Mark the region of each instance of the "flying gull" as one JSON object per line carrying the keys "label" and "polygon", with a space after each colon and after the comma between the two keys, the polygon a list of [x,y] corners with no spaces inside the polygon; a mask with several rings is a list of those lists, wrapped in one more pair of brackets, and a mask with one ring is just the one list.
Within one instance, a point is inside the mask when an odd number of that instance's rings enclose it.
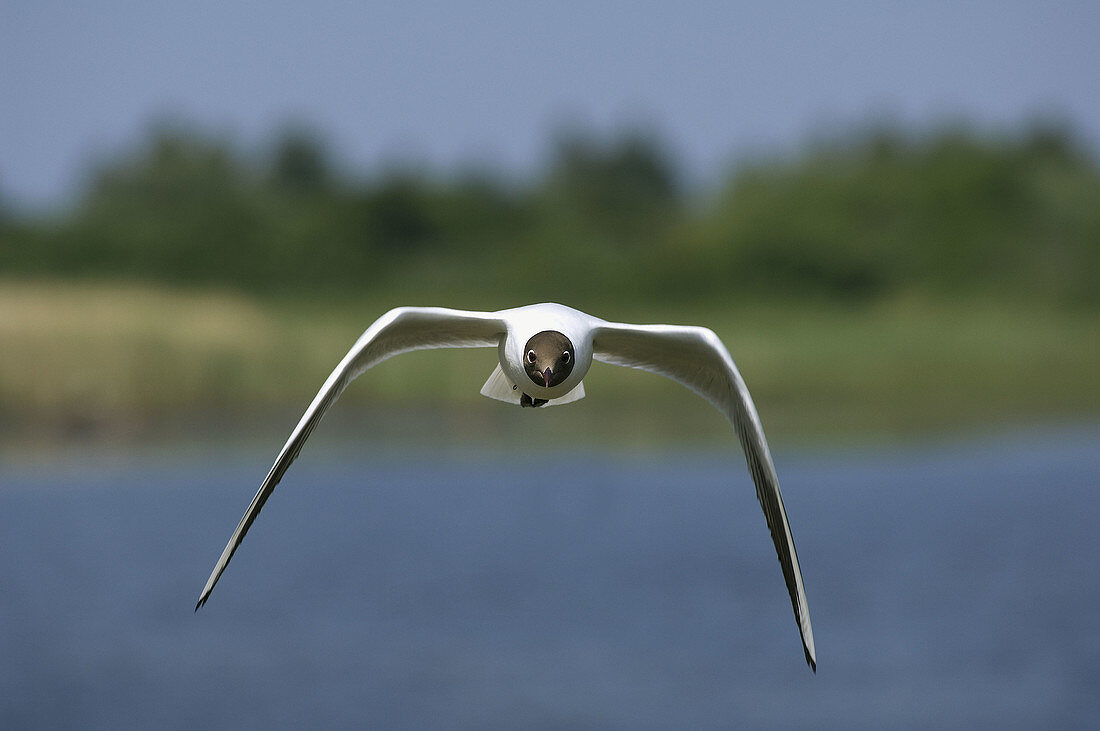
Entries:
{"label": "flying gull", "polygon": [[393,356],[415,350],[454,347],[496,347],[500,361],[480,391],[487,397],[532,408],[568,403],[584,397],[583,380],[593,360],[655,372],[675,380],[706,399],[730,420],[740,441],[774,543],[800,631],[807,662],[816,673],[814,642],[803,581],[775,470],[759,417],[745,384],[726,347],[712,331],[702,327],[663,325],[633,325],[606,321],[559,304],[545,303],[494,312],[481,312],[432,307],[399,307],[375,320],[331,373],[291,434],[229,540],[200,595],[196,609],[204,605],[252,523],[322,417],[352,380],[368,369]]}

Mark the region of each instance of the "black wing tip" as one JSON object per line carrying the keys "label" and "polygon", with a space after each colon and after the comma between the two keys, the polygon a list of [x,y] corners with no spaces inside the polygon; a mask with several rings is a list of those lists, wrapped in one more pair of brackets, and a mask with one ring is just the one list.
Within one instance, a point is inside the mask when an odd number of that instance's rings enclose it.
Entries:
{"label": "black wing tip", "polygon": [[196,605],[194,611],[197,613],[199,609],[203,607],[208,599],[210,594],[208,594],[201,596]]}
{"label": "black wing tip", "polygon": [[816,661],[811,655],[808,649],[804,647],[804,649],[806,660],[812,671],[816,676]]}

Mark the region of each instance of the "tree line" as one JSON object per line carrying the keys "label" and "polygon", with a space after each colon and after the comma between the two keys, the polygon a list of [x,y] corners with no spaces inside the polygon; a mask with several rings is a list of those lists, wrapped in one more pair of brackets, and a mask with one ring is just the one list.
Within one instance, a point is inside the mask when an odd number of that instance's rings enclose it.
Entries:
{"label": "tree line", "polygon": [[687,185],[673,157],[654,137],[630,132],[606,139],[578,133],[560,140],[544,169],[522,181],[484,171],[443,175],[407,167],[357,177],[334,164],[332,151],[315,135],[299,130],[286,133],[263,154],[246,154],[225,139],[175,128],[153,130],[133,148],[94,166],[77,202],[59,215],[25,215],[0,205],[0,271],[5,275],[130,278],[179,285],[227,286],[263,294],[322,292],[340,296],[377,288],[425,290],[425,282],[444,282],[455,288],[491,288],[503,295],[579,295],[700,301],[736,297],[817,297],[862,301],[902,293],[1022,297],[1075,305],[1100,304],[1100,169],[1072,133],[1053,125],[997,136],[954,127],[907,133],[886,128],[869,129],[809,146],[796,154],[741,162],[708,189]]}

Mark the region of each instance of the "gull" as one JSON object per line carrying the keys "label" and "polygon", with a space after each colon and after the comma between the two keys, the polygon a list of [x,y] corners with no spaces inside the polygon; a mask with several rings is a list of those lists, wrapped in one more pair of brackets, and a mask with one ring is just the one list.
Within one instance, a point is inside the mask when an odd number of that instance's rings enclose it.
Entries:
{"label": "gull", "polygon": [[729,419],[741,444],[779,560],[799,630],[807,663],[816,672],[816,654],[803,580],[774,465],[753,400],[729,352],[715,333],[705,327],[656,324],[636,325],[606,321],[563,305],[544,303],[493,312],[469,311],[436,307],[398,307],[381,316],[359,338],[329,376],[291,434],[229,540],[200,594],[196,610],[203,606],[253,522],[313,430],[350,382],[368,369],[396,355],[414,350],[459,347],[497,347],[499,362],[480,391],[485,396],[531,409],[568,403],[584,397],[583,380],[593,360],[657,373],[675,380],[704,398]]}

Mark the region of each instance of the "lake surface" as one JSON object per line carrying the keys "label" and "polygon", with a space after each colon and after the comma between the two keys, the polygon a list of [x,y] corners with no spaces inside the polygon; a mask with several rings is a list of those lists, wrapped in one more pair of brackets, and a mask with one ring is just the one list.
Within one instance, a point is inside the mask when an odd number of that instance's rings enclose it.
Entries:
{"label": "lake surface", "polygon": [[780,570],[740,453],[556,453],[544,456],[371,454],[360,445],[307,449],[272,497],[203,611],[192,612],[199,590],[275,453],[222,448],[185,457],[144,456],[82,466],[75,459],[48,466],[0,466],[0,728],[27,728],[682,728],[1083,727],[1095,723],[1100,703],[1100,427],[1093,425],[904,448],[832,452],[778,450],[775,456],[803,569],[817,644],[818,674],[807,669]]}

